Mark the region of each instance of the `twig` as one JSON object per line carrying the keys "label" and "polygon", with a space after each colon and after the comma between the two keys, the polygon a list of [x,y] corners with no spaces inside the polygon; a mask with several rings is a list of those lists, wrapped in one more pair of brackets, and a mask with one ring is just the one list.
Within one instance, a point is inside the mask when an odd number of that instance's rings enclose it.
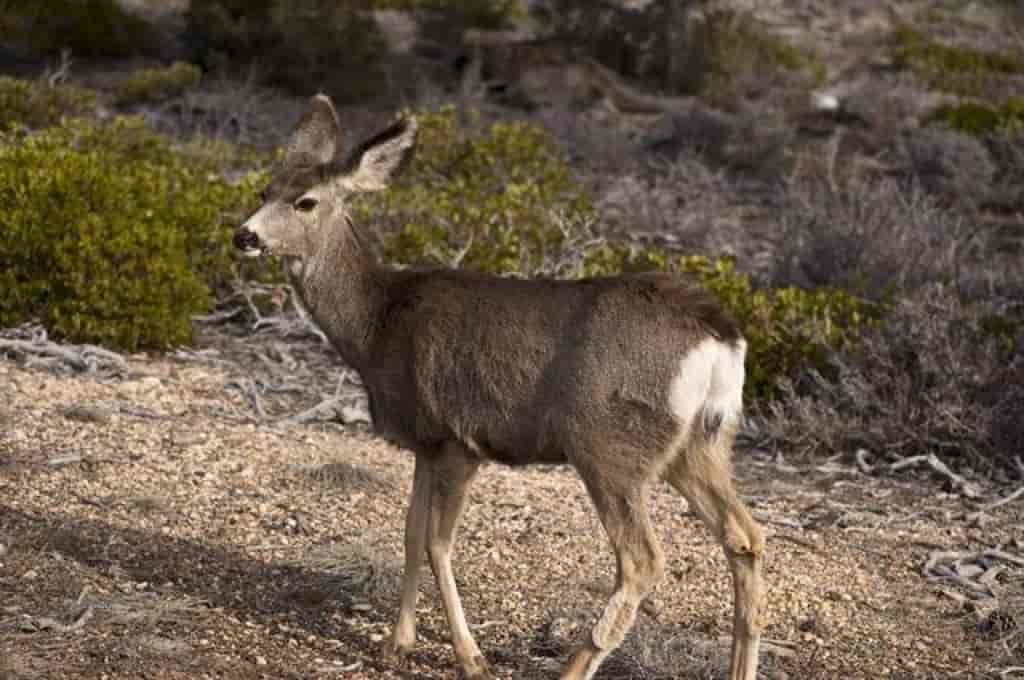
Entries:
{"label": "twig", "polygon": [[1024,485],[1011,494],[1003,498],[979,507],[979,513],[997,508],[1012,502],[1021,497],[1024,496]]}
{"label": "twig", "polygon": [[267,419],[267,414],[262,404],[254,378],[248,377],[241,379],[232,381],[232,384],[238,387],[248,395],[255,411],[260,419]]}
{"label": "twig", "polygon": [[83,461],[83,455],[77,453],[60,456],[56,456],[47,460],[47,464],[52,467],[60,467],[66,465],[77,463]]}
{"label": "twig", "polygon": [[214,324],[222,323],[238,316],[245,311],[244,307],[236,306],[231,308],[204,315],[192,315],[192,320],[197,323]]}
{"label": "twig", "polygon": [[980,493],[966,479],[950,470],[935,454],[924,454],[905,458],[889,465],[889,471],[894,472],[923,463],[927,464],[933,471],[948,478],[953,485],[954,490],[969,498],[976,498]]}
{"label": "twig", "polygon": [[869,475],[873,473],[876,468],[870,464],[867,459],[868,453],[865,449],[858,449],[855,453],[855,459],[857,466],[863,474]]}
{"label": "twig", "polygon": [[72,623],[68,624],[63,624],[51,617],[38,617],[30,618],[25,624],[36,631],[53,630],[64,633],[73,632],[83,627],[93,617],[93,606],[88,606],[80,612]]}
{"label": "twig", "polygon": [[174,420],[173,416],[156,413],[150,410],[140,407],[129,405],[118,405],[118,411],[119,413],[131,416],[156,420]]}
{"label": "twig", "polygon": [[337,397],[331,397],[322,401],[316,405],[298,414],[280,419],[283,422],[295,424],[301,424],[324,417],[330,417],[331,414],[337,415],[343,400]]}
{"label": "twig", "polygon": [[49,87],[53,88],[68,79],[72,62],[70,49],[65,47],[60,50],[60,60],[56,69],[51,73],[47,74],[46,79]]}
{"label": "twig", "polygon": [[985,551],[981,555],[982,558],[987,558],[998,559],[1009,562],[1018,566],[1024,567],[1024,557],[1020,557],[997,549],[990,549]]}

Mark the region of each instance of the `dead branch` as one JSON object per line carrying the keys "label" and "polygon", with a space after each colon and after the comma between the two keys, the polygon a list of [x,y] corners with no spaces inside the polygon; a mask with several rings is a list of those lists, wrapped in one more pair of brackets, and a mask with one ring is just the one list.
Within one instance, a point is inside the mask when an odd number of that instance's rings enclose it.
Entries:
{"label": "dead branch", "polygon": [[263,406],[255,380],[250,377],[230,381],[229,386],[234,386],[240,389],[248,396],[259,419],[263,420],[267,419],[267,414]]}
{"label": "dead branch", "polygon": [[868,462],[867,457],[870,454],[864,449],[858,449],[855,453],[855,459],[857,466],[861,472],[867,475],[871,475],[875,471],[875,466],[873,466]]}
{"label": "dead branch", "polygon": [[88,365],[80,354],[48,341],[36,342],[4,339],[0,338],[0,352],[10,352],[20,355],[30,355],[50,357],[55,358],[77,370],[84,371],[88,370]]}
{"label": "dead branch", "polygon": [[1011,494],[1003,498],[979,507],[979,512],[988,511],[1010,503],[1024,496],[1024,487],[1021,487]]}
{"label": "dead branch", "polygon": [[921,464],[926,464],[935,472],[949,479],[952,484],[954,490],[969,498],[977,498],[980,494],[977,488],[967,480],[954,472],[934,454],[925,454],[904,458],[889,465],[889,472],[895,472]]}
{"label": "dead branch", "polygon": [[29,617],[22,625],[23,631],[32,632],[51,630],[62,633],[67,633],[76,631],[84,627],[92,617],[94,612],[92,607],[90,606],[85,608],[77,615],[72,623],[68,624],[64,624],[51,617]]}
{"label": "dead branch", "polygon": [[636,90],[624,82],[617,74],[593,59],[588,59],[583,63],[591,84],[600,91],[616,111],[627,114],[656,114],[671,113],[682,114],[689,113],[696,105],[696,97],[678,97],[652,96]]}
{"label": "dead branch", "polygon": [[974,599],[996,599],[996,578],[1005,570],[1005,566],[993,563],[999,561],[1006,562],[1019,567],[1024,567],[1024,558],[999,549],[987,549],[981,552],[959,551],[935,551],[930,554],[922,569],[923,575],[930,580],[934,580],[950,582],[962,588]]}
{"label": "dead branch", "polygon": [[52,467],[60,467],[71,464],[82,462],[83,458],[81,454],[76,453],[60,456],[56,456],[48,459],[47,464]]}
{"label": "dead branch", "polygon": [[295,424],[300,424],[316,420],[327,419],[338,416],[344,400],[337,397],[331,397],[322,401],[316,405],[298,414],[280,419],[280,422]]}
{"label": "dead branch", "polygon": [[102,368],[123,371],[128,364],[121,355],[106,349],[93,345],[61,345],[41,337],[31,340],[0,338],[0,353],[9,353],[26,357],[26,361],[40,360],[47,364],[59,363],[81,372],[95,372]]}
{"label": "dead branch", "polygon": [[244,312],[246,308],[239,306],[233,307],[204,315],[194,315],[191,317],[193,322],[207,324],[217,324],[226,322],[238,316]]}

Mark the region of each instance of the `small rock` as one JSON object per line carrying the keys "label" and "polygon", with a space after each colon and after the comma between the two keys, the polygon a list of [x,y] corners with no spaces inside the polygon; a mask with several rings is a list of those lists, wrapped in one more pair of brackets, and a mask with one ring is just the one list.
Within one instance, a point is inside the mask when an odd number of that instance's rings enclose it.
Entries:
{"label": "small rock", "polygon": [[256,664],[260,666],[264,666],[268,664],[268,662],[266,658],[262,656],[257,656],[255,659]]}
{"label": "small rock", "polygon": [[0,543],[0,556],[4,556],[7,552],[7,547],[4,543]]}
{"label": "small rock", "polygon": [[187,448],[203,441],[204,437],[202,433],[194,432],[180,431],[178,432],[174,432],[171,436],[171,441],[176,447]]}
{"label": "small rock", "polygon": [[349,425],[358,424],[363,424],[367,425],[371,424],[370,414],[366,408],[359,406],[345,406],[340,409],[340,418],[343,424]]}
{"label": "small rock", "polygon": [[63,412],[64,418],[81,422],[103,424],[109,422],[112,417],[112,413],[109,409],[99,406],[83,404],[67,407]]}
{"label": "small rock", "polygon": [[351,610],[358,612],[368,612],[372,610],[372,605],[365,603],[358,603],[351,605]]}
{"label": "small rock", "polygon": [[22,577],[23,580],[35,580],[39,575],[38,571],[34,569],[30,569],[23,574]]}
{"label": "small rock", "polygon": [[375,633],[370,635],[370,641],[376,644],[380,643],[384,640],[384,636],[380,634]]}
{"label": "small rock", "polygon": [[657,619],[663,610],[663,605],[660,600],[652,596],[648,596],[643,602],[641,606],[642,610],[648,615],[655,619]]}
{"label": "small rock", "polygon": [[122,383],[119,388],[119,391],[126,396],[135,397],[143,395],[153,391],[161,385],[160,379],[153,376],[146,376],[138,379],[128,380]]}

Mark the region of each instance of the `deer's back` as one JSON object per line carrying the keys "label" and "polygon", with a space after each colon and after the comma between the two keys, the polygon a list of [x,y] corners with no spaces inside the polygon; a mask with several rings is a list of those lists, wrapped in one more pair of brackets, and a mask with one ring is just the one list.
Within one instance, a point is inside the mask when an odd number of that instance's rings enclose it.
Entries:
{"label": "deer's back", "polygon": [[600,444],[656,449],[673,440],[679,426],[667,400],[682,359],[707,338],[733,345],[741,339],[736,325],[705,292],[666,275],[639,275],[568,282],[560,281],[504,279],[459,271],[429,273],[400,272],[389,289],[389,303],[380,320],[375,366],[365,375],[378,428],[405,444],[425,448],[455,438],[475,448],[484,456],[508,464],[565,461],[573,449]]}

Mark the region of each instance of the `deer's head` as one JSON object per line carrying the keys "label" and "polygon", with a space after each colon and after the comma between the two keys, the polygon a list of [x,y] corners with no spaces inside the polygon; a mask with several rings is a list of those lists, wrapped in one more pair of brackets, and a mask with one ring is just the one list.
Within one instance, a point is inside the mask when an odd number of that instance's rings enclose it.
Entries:
{"label": "deer's head", "polygon": [[330,98],[324,95],[312,97],[310,108],[299,122],[286,147],[284,157],[262,195],[262,206],[236,231],[234,245],[247,256],[256,257],[265,254],[285,256],[302,262],[310,260],[325,241],[332,237],[331,229],[348,229],[348,201],[354,193],[384,190],[392,176],[410,155],[416,138],[416,124],[413,118],[400,119],[376,135],[360,144],[346,158],[341,156],[341,133],[337,115]]}

